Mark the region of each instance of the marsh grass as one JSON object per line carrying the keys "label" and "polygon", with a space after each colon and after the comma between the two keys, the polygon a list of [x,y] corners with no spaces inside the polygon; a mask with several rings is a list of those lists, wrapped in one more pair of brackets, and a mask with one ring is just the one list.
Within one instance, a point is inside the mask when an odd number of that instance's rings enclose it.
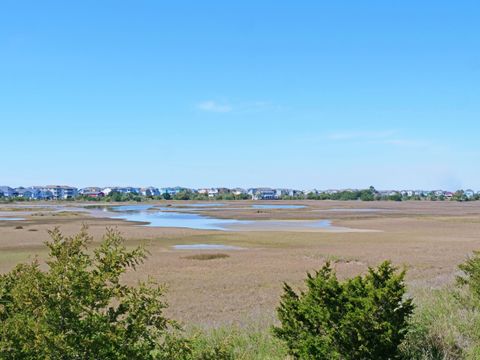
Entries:
{"label": "marsh grass", "polygon": [[222,259],[230,257],[230,255],[222,253],[209,253],[205,254],[198,254],[182,257],[183,259],[194,260],[205,260]]}

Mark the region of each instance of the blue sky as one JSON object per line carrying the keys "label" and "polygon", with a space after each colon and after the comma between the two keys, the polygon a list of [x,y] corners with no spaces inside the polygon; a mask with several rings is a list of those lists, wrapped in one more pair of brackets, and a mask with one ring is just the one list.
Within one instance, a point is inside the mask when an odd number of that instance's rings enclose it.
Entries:
{"label": "blue sky", "polygon": [[99,185],[267,186],[305,188],[366,187],[373,184],[378,188],[480,188],[480,46],[479,3],[475,1],[239,1],[29,1],[7,0],[0,2],[0,167],[0,185],[69,184],[80,186]]}

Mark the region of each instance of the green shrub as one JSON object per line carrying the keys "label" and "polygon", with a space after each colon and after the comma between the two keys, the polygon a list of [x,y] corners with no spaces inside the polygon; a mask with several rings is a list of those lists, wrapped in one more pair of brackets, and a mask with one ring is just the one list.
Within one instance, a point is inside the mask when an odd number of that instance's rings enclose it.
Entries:
{"label": "green shrub", "polygon": [[480,251],[475,251],[472,256],[467,259],[463,264],[459,265],[459,269],[464,273],[456,278],[459,284],[460,285],[466,285],[469,289],[473,296],[480,301]]}
{"label": "green shrub", "polygon": [[384,262],[376,269],[371,268],[364,277],[359,276],[340,282],[328,263],[314,275],[308,274],[306,281],[307,290],[298,294],[287,284],[284,285],[284,292],[277,312],[282,326],[274,328],[274,335],[286,342],[290,355],[297,359],[308,359],[383,360],[400,358],[399,346],[405,336],[408,326],[408,320],[414,309],[411,299],[405,299],[404,271],[398,273],[389,262]]}
{"label": "green shrub", "polygon": [[49,257],[46,263],[47,269],[43,271],[38,262],[19,265],[9,273],[0,276],[0,359],[166,359],[187,357],[189,353],[189,342],[175,337],[176,323],[162,315],[166,305],[162,299],[163,289],[155,284],[143,283],[133,287],[123,284],[119,279],[129,269],[134,269],[146,256],[145,250],[140,247],[128,252],[123,243],[123,239],[117,231],[108,230],[100,246],[92,252],[87,251],[87,245],[91,240],[85,229],[75,236],[65,238],[57,228],[50,232],[51,241],[45,242],[49,249]]}

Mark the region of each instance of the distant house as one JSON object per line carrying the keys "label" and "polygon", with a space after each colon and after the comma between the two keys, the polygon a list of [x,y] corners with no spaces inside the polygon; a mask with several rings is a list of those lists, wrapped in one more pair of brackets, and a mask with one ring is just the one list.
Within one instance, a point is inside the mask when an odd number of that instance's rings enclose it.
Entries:
{"label": "distant house", "polygon": [[251,195],[252,199],[255,200],[272,200],[276,199],[276,192],[274,189],[268,188],[253,188],[248,190],[249,195]]}
{"label": "distant house", "polygon": [[98,193],[102,192],[103,189],[99,187],[86,187],[81,189],[77,192],[81,195],[84,195],[88,193]]}
{"label": "distant house", "polygon": [[289,192],[289,196],[296,197],[305,195],[304,194],[304,192],[300,190],[291,189]]}
{"label": "distant house", "polygon": [[136,194],[140,194],[140,190],[139,188],[131,187],[119,187],[114,189],[120,193],[124,193],[126,194],[131,193]]}
{"label": "distant house", "polygon": [[220,193],[219,189],[215,188],[212,188],[207,190],[208,197],[211,197],[212,198],[216,196]]}
{"label": "distant house", "polygon": [[43,190],[49,191],[52,193],[53,199],[70,199],[76,197],[78,193],[78,189],[74,187],[69,186],[57,185],[47,185]]}
{"label": "distant house", "polygon": [[140,193],[144,196],[160,196],[160,192],[158,188],[152,187],[148,187],[146,188],[142,188],[140,189]]}
{"label": "distant house", "polygon": [[107,196],[114,190],[110,187],[105,187],[107,188],[103,188],[101,191],[105,194],[103,195]]}
{"label": "distant house", "polygon": [[136,194],[140,194],[140,188],[130,187],[108,187],[101,190],[107,197],[111,192],[115,192],[125,194],[131,193]]}
{"label": "distant house", "polygon": [[166,194],[170,194],[168,195],[173,196],[183,191],[187,191],[188,189],[180,187],[176,186],[178,187],[174,187],[160,188],[160,190],[159,190],[161,195]]}
{"label": "distant house", "polygon": [[231,192],[232,194],[237,196],[245,194],[247,194],[247,190],[246,190],[242,188],[235,188],[231,190]]}
{"label": "distant house", "polygon": [[407,197],[411,197],[415,195],[415,191],[411,190],[403,190],[400,192],[402,196]]}
{"label": "distant house", "polygon": [[8,186],[0,186],[0,191],[3,195],[5,197],[12,197],[16,196],[16,194],[15,189],[12,188]]}
{"label": "distant house", "polygon": [[26,199],[31,200],[37,199],[36,194],[37,190],[36,190],[32,188],[25,188],[21,187],[15,189],[16,195],[17,197]]}

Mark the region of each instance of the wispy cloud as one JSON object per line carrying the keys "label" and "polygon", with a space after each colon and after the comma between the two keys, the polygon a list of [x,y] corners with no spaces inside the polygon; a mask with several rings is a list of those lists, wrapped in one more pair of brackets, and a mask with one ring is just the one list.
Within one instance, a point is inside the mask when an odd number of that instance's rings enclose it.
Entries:
{"label": "wispy cloud", "polygon": [[392,137],[396,132],[393,130],[384,130],[382,131],[360,131],[338,132],[331,133],[327,136],[331,140],[371,140],[386,139]]}
{"label": "wispy cloud", "polygon": [[373,130],[371,131],[361,131],[339,132],[334,132],[327,135],[327,139],[334,141],[343,141],[341,142],[353,141],[357,143],[391,145],[389,146],[408,148],[430,148],[434,145],[429,141],[421,139],[417,139],[406,137],[396,130]]}
{"label": "wispy cloud", "polygon": [[225,100],[221,101],[213,100],[206,100],[196,104],[196,109],[207,112],[224,113],[232,112],[241,113],[266,112],[278,112],[282,111],[286,109],[285,107],[275,104],[269,101],[240,101],[234,102]]}
{"label": "wispy cloud", "polygon": [[208,101],[204,101],[197,104],[197,108],[200,110],[208,112],[223,113],[227,113],[233,111],[232,106],[226,103],[221,103],[211,100],[206,100]]}
{"label": "wispy cloud", "polygon": [[391,139],[387,139],[381,142],[388,145],[391,145],[400,147],[417,148],[428,147],[432,144],[428,143],[430,142],[419,140],[393,138]]}

